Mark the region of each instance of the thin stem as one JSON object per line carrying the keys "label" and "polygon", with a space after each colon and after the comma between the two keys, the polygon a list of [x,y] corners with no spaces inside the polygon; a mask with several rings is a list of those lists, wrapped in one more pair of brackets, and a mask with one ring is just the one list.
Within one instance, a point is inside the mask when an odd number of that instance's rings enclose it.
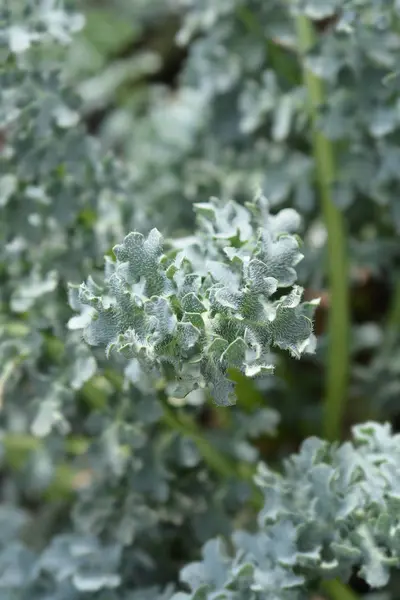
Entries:
{"label": "thin stem", "polygon": [[349,587],[338,580],[330,580],[324,581],[321,585],[321,589],[328,594],[331,600],[358,600],[358,597]]}
{"label": "thin stem", "polygon": [[[163,421],[167,427],[192,440],[195,444],[204,461],[209,467],[213,471],[224,479],[236,478],[237,479],[245,480],[252,484],[253,491],[250,503],[256,510],[260,510],[263,504],[263,496],[253,482],[255,471],[254,466],[239,464],[220,453],[208,440],[191,416],[175,409],[169,404],[168,399],[163,387],[158,388],[158,396],[163,408]],[[113,386],[122,391],[123,385],[123,377],[112,371],[105,373],[106,377],[112,379]]]}
{"label": "thin stem", "polygon": [[[210,468],[225,479],[236,478],[243,479],[253,483],[253,478],[255,471],[252,467],[248,468],[243,468],[239,465],[222,454],[210,443],[189,415],[182,414],[178,415],[176,411],[169,405],[167,397],[162,391],[159,396],[163,405],[164,413],[164,422],[172,429],[193,440],[197,447],[203,459]],[[262,507],[262,493],[254,486],[251,500],[251,504],[258,510]]]}
{"label": "thin stem", "polygon": [[225,478],[236,477],[236,472],[234,464],[223,455],[217,452],[216,450],[200,432],[192,419],[189,416],[180,414],[179,418],[175,410],[171,408],[164,394],[160,394],[164,412],[164,421],[170,428],[191,439],[195,442],[202,456],[212,469],[217,472]]}
{"label": "thin stem", "polygon": [[[313,144],[317,181],[320,193],[321,208],[328,236],[327,244],[328,252],[328,272],[331,304],[329,315],[329,338],[323,430],[324,437],[331,441],[340,438],[342,421],[345,405],[348,380],[349,354],[349,336],[350,324],[347,257],[346,236],[343,216],[334,203],[332,193],[332,185],[335,179],[335,161],[333,144],[317,129],[318,109],[325,101],[325,93],[322,81],[303,65],[304,82],[308,95],[309,107],[313,131]],[[298,42],[303,58],[315,43],[315,33],[310,20],[301,14],[296,19]]]}
{"label": "thin stem", "polygon": [[[193,419],[188,414],[180,413],[169,404],[168,399],[163,387],[158,388],[158,398],[162,405],[163,409],[163,421],[169,428],[193,440],[203,458],[210,468],[224,478],[229,478],[238,477],[238,467],[234,461],[232,461],[217,451],[204,435]],[[117,389],[122,390],[123,386],[123,377],[112,372],[113,384]],[[252,480],[253,472],[244,477],[249,480]],[[105,374],[108,378],[109,373]]]}
{"label": "thin stem", "polygon": [[386,332],[384,342],[383,352],[385,356],[391,353],[396,342],[400,329],[400,278],[397,278],[390,310],[388,316],[386,326]]}

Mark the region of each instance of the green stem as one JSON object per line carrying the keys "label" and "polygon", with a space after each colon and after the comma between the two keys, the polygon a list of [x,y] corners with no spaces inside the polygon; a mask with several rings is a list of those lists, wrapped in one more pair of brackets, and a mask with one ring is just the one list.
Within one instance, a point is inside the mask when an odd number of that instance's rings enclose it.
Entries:
{"label": "green stem", "polygon": [[[213,471],[225,479],[236,478],[253,483],[253,477],[255,472],[253,468],[243,468],[239,465],[222,454],[210,443],[189,415],[182,414],[178,415],[176,411],[169,405],[167,397],[162,392],[159,394],[164,410],[164,422],[172,429],[189,438],[194,441],[203,459]],[[251,503],[258,511],[262,507],[263,501],[262,493],[254,486]]]}
{"label": "green stem", "polygon": [[395,290],[393,295],[393,299],[391,308],[389,320],[391,325],[397,329],[400,327],[400,278],[398,278],[395,285]]}
{"label": "green stem", "polygon": [[392,352],[396,342],[400,329],[400,279],[397,277],[390,310],[388,316],[386,326],[386,331],[383,350],[384,355],[386,356]]}
{"label": "green stem", "polygon": [[171,408],[166,397],[160,393],[164,411],[164,422],[173,430],[193,440],[196,444],[201,454],[210,467],[225,478],[236,477],[236,472],[234,464],[226,457],[216,451],[204,436],[203,437],[194,422],[189,416],[182,414],[178,416],[173,408]]}
{"label": "green stem", "polygon": [[[195,443],[203,459],[208,466],[212,470],[224,479],[229,479],[234,478],[249,481],[253,486],[253,492],[251,500],[251,504],[256,510],[260,510],[263,504],[263,498],[262,494],[252,481],[256,470],[252,466],[239,464],[220,453],[208,440],[196,423],[189,415],[175,409],[169,404],[167,396],[162,386],[158,390],[158,396],[163,408],[163,420],[166,426],[173,430],[190,439]],[[116,388],[122,390],[123,384],[123,377],[112,371],[105,374],[112,382]]]}
{"label": "green stem", "polygon": [[[334,203],[332,195],[332,185],[335,179],[335,161],[333,144],[317,129],[318,109],[325,101],[324,83],[303,65],[304,82],[308,95],[309,107],[313,131],[313,143],[317,181],[320,193],[321,208],[328,236],[327,244],[328,252],[328,272],[330,292],[329,333],[329,343],[327,363],[326,390],[325,394],[323,432],[325,438],[331,441],[340,438],[347,391],[349,358],[349,334],[350,324],[346,236],[343,216]],[[305,16],[299,15],[296,19],[298,42],[303,58],[315,43],[315,33],[311,23]]]}
{"label": "green stem", "polygon": [[325,581],[321,584],[321,589],[328,594],[331,600],[358,600],[358,597],[349,587],[338,580],[331,580]]}

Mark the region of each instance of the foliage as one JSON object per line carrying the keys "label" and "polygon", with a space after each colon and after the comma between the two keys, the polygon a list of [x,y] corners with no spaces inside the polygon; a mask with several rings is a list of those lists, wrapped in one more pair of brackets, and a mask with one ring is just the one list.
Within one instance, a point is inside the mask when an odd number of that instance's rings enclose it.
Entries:
{"label": "foliage", "polygon": [[[227,378],[227,369],[237,367],[247,376],[261,375],[273,371],[268,358],[272,345],[288,350],[296,357],[313,344],[311,319],[316,302],[300,304],[302,289],[294,286],[289,294],[274,300],[273,296],[278,289],[293,285],[296,278],[295,266],[301,258],[298,241],[285,230],[296,226],[297,214],[289,209],[269,217],[265,206],[249,205],[256,215],[232,202],[219,208],[218,201],[197,205],[206,235],[165,256],[160,233],[154,228],[146,238],[140,233],[130,233],[121,244],[114,247],[117,262],[106,262],[105,290],[100,290],[92,280],[79,288],[78,303],[95,309],[85,330],[85,339],[93,345],[105,344],[109,353],[114,349],[134,358],[142,366],[151,372],[157,368],[180,383],[169,391],[174,395],[186,395],[199,387],[210,386],[215,400],[220,405],[231,404],[235,399],[232,381]],[[254,221],[262,223],[264,228],[257,234]]]}
{"label": "foliage", "polygon": [[[0,594],[7,600],[296,600],[327,594],[334,600],[353,597],[353,589],[382,589],[385,600],[396,600],[400,567],[399,524],[400,439],[398,432],[399,250],[398,100],[399,10],[397,3],[371,0],[219,0],[161,0],[86,4],[87,27],[73,2],[57,0],[0,0]],[[376,280],[381,299],[378,308],[370,305]],[[381,306],[386,287],[389,307]],[[351,428],[352,441],[341,441]]]}
{"label": "foliage", "polygon": [[398,477],[398,439],[391,436],[390,427],[369,423],[354,428],[355,446],[348,442],[336,449],[316,438],[310,438],[303,443],[299,453],[286,461],[284,475],[278,475],[261,463],[256,480],[264,491],[265,503],[258,517],[259,530],[255,534],[236,532],[234,536],[234,551],[232,560],[225,557],[217,540],[208,541],[203,550],[203,561],[184,567],[180,578],[194,590],[193,595],[177,594],[173,598],[211,598],[218,594],[225,598],[303,598],[305,581],[320,577],[331,578],[337,576],[348,580],[353,567],[361,568],[361,574],[373,588],[383,587],[389,579],[388,567],[398,564],[398,531],[396,481]]}

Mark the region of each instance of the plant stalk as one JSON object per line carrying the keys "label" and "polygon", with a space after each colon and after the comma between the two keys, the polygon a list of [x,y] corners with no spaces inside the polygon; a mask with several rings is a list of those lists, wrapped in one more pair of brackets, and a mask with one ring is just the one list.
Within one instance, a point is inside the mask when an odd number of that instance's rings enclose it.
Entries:
{"label": "plant stalk", "polygon": [[163,405],[164,413],[164,422],[173,430],[178,432],[192,440],[196,445],[203,459],[211,469],[225,479],[237,478],[246,480],[253,485],[251,503],[256,510],[260,510],[263,504],[263,497],[261,492],[254,486],[253,479],[255,471],[252,467],[243,468],[232,460],[220,453],[207,439],[190,416],[183,414],[178,415],[176,411],[170,407],[167,397],[162,391],[159,396]]}
{"label": "plant stalk", "polygon": [[321,585],[322,590],[327,593],[331,600],[358,600],[359,596],[349,588],[350,587],[337,580],[325,580]]}
{"label": "plant stalk", "polygon": [[386,332],[384,337],[383,352],[385,357],[389,355],[393,351],[400,329],[400,279],[398,276],[395,282],[395,290],[394,288],[392,303],[389,312],[386,325]]}
{"label": "plant stalk", "polygon": [[308,96],[308,100],[313,133],[313,149],[316,167],[316,176],[320,195],[321,209],[327,232],[327,265],[330,293],[330,304],[328,334],[329,338],[323,423],[323,435],[329,442],[341,438],[341,428],[345,407],[348,381],[350,316],[348,282],[347,249],[345,228],[343,216],[334,203],[332,192],[332,185],[335,179],[335,160],[333,143],[318,130],[318,109],[325,101],[325,93],[322,81],[305,66],[304,61],[306,55],[315,43],[315,34],[312,23],[307,17],[301,15],[296,17],[296,23],[298,43],[303,60],[303,77]]}

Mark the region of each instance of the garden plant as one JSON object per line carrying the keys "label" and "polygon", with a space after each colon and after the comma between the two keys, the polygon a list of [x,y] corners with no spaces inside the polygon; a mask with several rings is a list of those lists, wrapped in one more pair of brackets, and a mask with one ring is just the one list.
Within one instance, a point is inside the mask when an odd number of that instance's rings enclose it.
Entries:
{"label": "garden plant", "polygon": [[400,173],[400,2],[396,0],[113,0],[0,0],[0,600],[400,600]]}

